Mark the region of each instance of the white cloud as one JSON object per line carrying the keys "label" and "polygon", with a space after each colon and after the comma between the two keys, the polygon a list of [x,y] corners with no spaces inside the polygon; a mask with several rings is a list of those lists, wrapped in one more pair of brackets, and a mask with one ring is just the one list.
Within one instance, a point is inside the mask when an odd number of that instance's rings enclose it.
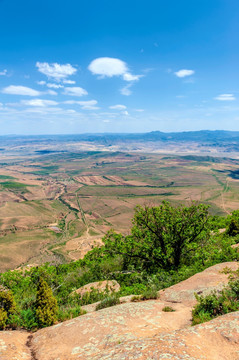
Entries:
{"label": "white cloud", "polygon": [[45,85],[49,88],[55,88],[53,89],[63,88],[64,86],[59,84],[49,83],[48,83]]}
{"label": "white cloud", "polygon": [[196,71],[192,70],[183,69],[181,70],[180,70],[176,72],[173,73],[177,76],[177,77],[182,78],[193,75],[195,72]]}
{"label": "white cloud", "polygon": [[132,90],[131,92],[130,88],[132,85],[133,84],[129,84],[124,87],[120,89],[121,94],[127,96],[131,95],[132,94]]}
{"label": "white cloud", "polygon": [[224,101],[231,101],[236,100],[235,96],[233,95],[235,94],[221,94],[214,98],[215,100]]}
{"label": "white cloud", "polygon": [[102,76],[103,77],[108,77],[124,75],[128,70],[127,65],[125,62],[116,58],[102,57],[96,59],[92,61],[88,67],[88,68],[93,74]]}
{"label": "white cloud", "polygon": [[65,104],[77,104],[81,106],[83,108],[81,109],[88,110],[95,110],[100,108],[96,106],[98,102],[95,100],[83,101],[67,100],[69,101],[64,101]]}
{"label": "white cloud", "polygon": [[128,116],[129,115],[128,111],[122,111],[122,114]]}
{"label": "white cloud", "polygon": [[38,69],[38,71],[47,76],[56,80],[59,80],[64,79],[71,75],[75,74],[77,71],[76,67],[75,69],[71,64],[62,64],[54,63],[50,64],[46,62],[40,63],[42,62],[38,62],[37,61],[36,66]]}
{"label": "white cloud", "polygon": [[81,96],[86,95],[89,93],[86,90],[80,87],[66,87],[64,93],[66,95],[77,96]]}
{"label": "white cloud", "polygon": [[16,95],[20,95],[35,96],[39,96],[41,93],[38,91],[28,87],[22,86],[10,85],[2,90],[2,93]]}
{"label": "white cloud", "polygon": [[135,109],[136,112],[144,112],[144,109]]}
{"label": "white cloud", "polygon": [[121,110],[125,110],[126,108],[126,106],[124,105],[119,105],[121,104],[117,105],[109,106],[110,109]]}
{"label": "white cloud", "polygon": [[63,80],[63,83],[66,84],[71,84],[71,85],[76,83],[76,81],[70,80]]}
{"label": "white cloud", "polygon": [[37,84],[42,86],[45,85],[46,85],[46,81],[37,81]]}
{"label": "white cloud", "polygon": [[57,92],[53,90],[48,90],[44,93],[46,94],[53,95],[57,95]]}
{"label": "white cloud", "polygon": [[41,107],[53,106],[58,105],[58,102],[50,100],[38,99],[33,99],[31,100],[23,100],[22,99],[21,104],[28,106]]}
{"label": "white cloud", "polygon": [[7,75],[7,70],[5,68],[4,70],[0,72],[0,76],[4,76]]}
{"label": "white cloud", "polygon": [[126,81],[137,81],[144,75],[133,75],[129,73],[125,73],[124,75],[123,73],[123,79]]}
{"label": "white cloud", "polygon": [[118,76],[122,76],[125,81],[137,81],[144,75],[134,75],[129,72],[127,64],[123,61],[119,59],[115,58],[103,57],[102,58],[98,58],[92,61],[88,67],[88,68],[94,75],[98,75],[101,77],[99,78]]}

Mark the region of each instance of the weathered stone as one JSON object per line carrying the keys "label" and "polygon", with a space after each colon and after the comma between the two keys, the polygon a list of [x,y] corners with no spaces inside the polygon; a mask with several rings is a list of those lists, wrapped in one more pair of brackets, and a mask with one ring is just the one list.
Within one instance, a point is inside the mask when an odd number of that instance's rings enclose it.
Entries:
{"label": "weathered stone", "polygon": [[94,290],[96,290],[99,292],[104,292],[108,291],[110,293],[114,292],[118,292],[120,290],[120,286],[117,281],[113,280],[104,280],[106,281],[102,281],[90,283],[74,291],[74,293],[76,293],[81,296],[82,296],[88,292],[89,293]]}

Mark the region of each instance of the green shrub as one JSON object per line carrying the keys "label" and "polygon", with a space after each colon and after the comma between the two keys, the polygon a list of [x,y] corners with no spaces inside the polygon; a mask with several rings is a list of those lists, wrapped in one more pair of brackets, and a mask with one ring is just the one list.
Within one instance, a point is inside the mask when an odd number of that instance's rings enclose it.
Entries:
{"label": "green shrub", "polygon": [[37,321],[36,319],[34,310],[30,308],[23,310],[20,312],[20,316],[22,321],[22,326],[28,330],[36,329],[38,326]]}
{"label": "green shrub", "polygon": [[105,308],[120,304],[120,300],[118,295],[114,294],[112,295],[111,295],[102,300],[96,307],[96,309],[97,311],[102,309]]}
{"label": "green shrub", "polygon": [[8,290],[2,289],[0,292],[0,329],[4,329],[7,325],[12,325],[11,322],[16,312],[16,305],[12,292]]}
{"label": "green shrub", "polygon": [[156,287],[152,286],[153,287],[149,287],[142,293],[141,297],[141,301],[142,300],[157,299],[159,297],[158,294]]}
{"label": "green shrub", "polygon": [[169,306],[165,306],[162,310],[162,311],[167,312],[175,312],[175,308],[174,310],[173,308]]}
{"label": "green shrub", "polygon": [[58,309],[57,302],[56,298],[54,297],[51,289],[47,283],[46,282],[41,276],[38,283],[37,292],[35,306],[35,316],[37,324],[41,327],[44,327],[52,325],[57,319],[57,313]]}
{"label": "green shrub", "polygon": [[13,295],[12,291],[2,290],[0,292],[0,308],[6,311],[8,317],[10,314],[14,314],[16,311],[16,304]]}
{"label": "green shrub", "polygon": [[82,310],[80,306],[75,306],[77,307],[63,307],[58,310],[58,317],[57,315],[58,321],[65,321],[82,315],[86,313],[86,311]]}
{"label": "green shrub", "polygon": [[195,325],[203,322],[208,321],[218,316],[231,312],[239,310],[239,277],[238,279],[239,273],[234,271],[234,277],[229,282],[228,286],[226,287],[219,293],[213,292],[210,294],[205,296],[201,296],[195,295],[198,303],[195,306],[192,311],[192,324]]}
{"label": "green shrub", "polygon": [[131,298],[131,302],[138,302],[142,300],[140,295],[136,295]]}
{"label": "green shrub", "polygon": [[3,329],[5,329],[7,321],[7,312],[3,309],[1,307],[0,312],[0,327],[1,331]]}

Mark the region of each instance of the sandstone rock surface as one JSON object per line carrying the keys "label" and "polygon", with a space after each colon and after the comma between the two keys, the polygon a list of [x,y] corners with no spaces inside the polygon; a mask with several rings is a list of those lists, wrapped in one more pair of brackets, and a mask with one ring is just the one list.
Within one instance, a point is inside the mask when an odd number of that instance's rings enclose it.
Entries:
{"label": "sandstone rock surface", "polygon": [[118,292],[120,290],[120,286],[117,281],[113,280],[104,280],[106,281],[102,281],[90,283],[74,291],[74,293],[75,293],[81,296],[88,292],[89,294],[92,290],[96,290],[99,292],[103,292],[107,291],[110,293],[114,292]]}
{"label": "sandstone rock surface", "polygon": [[[16,331],[0,332],[0,359],[29,360],[111,360],[154,360],[158,359],[187,360],[239,360],[239,312],[228,314],[203,324],[191,327],[191,310],[195,302],[194,293],[206,293],[212,290],[220,290],[228,281],[228,276],[221,271],[226,267],[236,271],[239,263],[231,262],[216,265],[180,283],[160,292],[160,299],[134,303],[129,302],[95,312],[90,313],[54,326],[37,331],[29,342],[28,333]],[[171,306],[176,312],[162,312],[163,306]]]}

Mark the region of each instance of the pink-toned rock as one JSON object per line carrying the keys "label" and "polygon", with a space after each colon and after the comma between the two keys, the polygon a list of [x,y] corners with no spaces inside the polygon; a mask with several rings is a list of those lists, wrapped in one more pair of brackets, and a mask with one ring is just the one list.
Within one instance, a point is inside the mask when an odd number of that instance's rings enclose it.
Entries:
{"label": "pink-toned rock", "polygon": [[[0,360],[7,360],[85,360],[153,360],[164,359],[173,360],[239,360],[239,312],[228,314],[201,325],[191,327],[191,310],[195,302],[194,297],[194,292],[206,293],[212,290],[220,290],[228,281],[228,276],[221,271],[226,268],[234,270],[238,269],[238,263],[232,262],[216,265],[180,283],[160,292],[161,299],[134,303],[130,302],[90,313],[54,326],[40,330],[33,334],[30,342],[27,333],[17,331],[0,333]],[[170,306],[176,311],[172,312],[164,312],[162,307]]]}
{"label": "pink-toned rock", "polygon": [[182,303],[192,307],[196,303],[195,294],[196,293],[200,295],[204,294],[205,295],[213,291],[220,291],[228,282],[228,274],[222,273],[223,269],[228,268],[233,271],[238,270],[239,266],[238,262],[226,262],[212,266],[200,273],[198,273],[188,279],[159,292],[161,300],[168,301],[174,303]]}
{"label": "pink-toned rock", "polygon": [[237,249],[238,253],[239,251],[239,243],[232,245],[231,247],[235,249]]}
{"label": "pink-toned rock", "polygon": [[105,349],[99,354],[88,358],[79,356],[77,359],[106,360],[157,360],[161,359],[174,360],[239,360],[239,312],[235,312],[217,318],[209,322],[185,329],[156,335],[157,336],[131,341],[126,341],[119,344],[113,348],[109,347]]}
{"label": "pink-toned rock", "polygon": [[26,345],[28,341],[29,335],[30,334],[25,331],[4,331],[0,332],[0,359],[3,360],[32,360],[32,358],[30,350],[28,346]]}
{"label": "pink-toned rock", "polygon": [[103,281],[90,283],[74,291],[74,293],[76,293],[82,296],[86,293],[88,292],[88,293],[92,291],[92,290],[96,290],[99,292],[103,292],[107,291],[110,293],[114,292],[118,292],[120,290],[120,286],[117,281],[113,280],[107,280]]}

